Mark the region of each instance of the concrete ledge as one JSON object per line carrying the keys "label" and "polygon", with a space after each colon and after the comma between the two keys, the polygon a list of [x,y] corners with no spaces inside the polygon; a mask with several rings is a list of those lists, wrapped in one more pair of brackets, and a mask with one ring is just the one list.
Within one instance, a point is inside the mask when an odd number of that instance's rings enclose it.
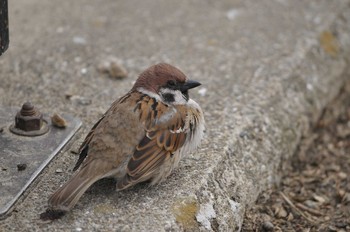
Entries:
{"label": "concrete ledge", "polygon": [[[277,1],[225,1],[206,3],[201,1],[168,3],[158,1],[136,2],[129,1],[115,5],[114,1],[106,1],[102,4],[92,1],[88,4],[77,1],[66,3],[43,3],[37,0],[20,0],[10,3],[13,41],[9,50],[0,61],[0,76],[6,76],[0,89],[0,96],[4,96],[2,104],[15,105],[29,97],[43,109],[64,111],[82,118],[86,126],[80,134],[82,138],[100,114],[104,112],[113,100],[127,91],[139,72],[152,63],[164,61],[174,64],[192,78],[204,83],[203,89],[191,95],[204,108],[207,124],[207,128],[203,144],[199,150],[182,161],[179,168],[166,183],[153,187],[141,185],[129,190],[115,193],[113,181],[102,181],[93,186],[85,195],[72,212],[60,220],[44,225],[38,219],[38,215],[45,210],[47,198],[57,186],[68,179],[76,158],[66,150],[50,166],[17,206],[10,217],[0,222],[0,230],[94,231],[223,231],[240,230],[246,208],[253,204],[260,192],[268,186],[279,181],[278,171],[294,152],[303,134],[317,118],[325,105],[336,96],[345,79],[349,78],[350,30],[350,0],[328,1],[313,0],[296,2],[291,0]],[[109,54],[117,55],[130,72],[130,79],[118,82],[99,75],[95,68],[99,60]],[[91,100],[91,105],[82,105],[66,100],[63,95],[67,92]],[[86,41],[81,44],[74,44],[73,37],[83,37]],[[56,168],[63,168],[67,173],[55,174]],[[39,6],[43,13],[35,15]],[[29,25],[34,33],[29,35]]]}

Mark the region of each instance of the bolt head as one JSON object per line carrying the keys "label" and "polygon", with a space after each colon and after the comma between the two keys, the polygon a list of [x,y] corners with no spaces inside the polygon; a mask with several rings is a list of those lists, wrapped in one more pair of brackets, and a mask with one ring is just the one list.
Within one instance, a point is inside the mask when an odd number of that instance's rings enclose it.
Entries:
{"label": "bolt head", "polygon": [[15,117],[15,127],[21,130],[26,131],[31,131],[40,130],[43,122],[43,117],[41,113],[35,108],[30,104],[26,103],[22,106],[22,110],[18,112]]}

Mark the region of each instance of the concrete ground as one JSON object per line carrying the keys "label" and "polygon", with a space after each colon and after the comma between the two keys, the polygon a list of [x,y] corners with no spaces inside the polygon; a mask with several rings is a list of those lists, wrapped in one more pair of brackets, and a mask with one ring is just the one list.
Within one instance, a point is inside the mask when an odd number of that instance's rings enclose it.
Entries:
{"label": "concrete ground", "polygon": [[[18,0],[9,2],[10,32],[10,48],[0,59],[0,105],[19,106],[28,99],[43,111],[50,113],[55,111],[69,113],[83,120],[83,128],[49,166],[18,202],[10,216],[0,222],[0,231],[225,231],[240,230],[245,210],[253,204],[260,191],[279,181],[278,171],[294,152],[301,137],[320,114],[323,108],[338,92],[348,75],[350,40],[350,0],[329,1],[325,0],[308,0],[296,2],[292,0],[256,1],[252,0],[216,1],[156,1],[111,1],[57,1]],[[72,211],[61,219],[50,223],[43,223],[38,216],[45,210],[47,198],[57,187],[68,179],[77,157],[69,151],[77,147],[90,128],[114,100],[127,92],[139,73],[147,67],[157,62],[168,62],[178,67],[191,78],[200,81],[204,85],[190,95],[203,107],[207,124],[204,140],[200,149],[183,160],[175,173],[163,184],[151,188],[143,184],[127,191],[115,192],[113,181],[102,181],[93,186],[83,197]],[[129,77],[122,80],[115,80],[97,71],[97,65],[112,55],[117,57],[129,73]],[[56,173],[56,169],[62,169],[63,173]]]}

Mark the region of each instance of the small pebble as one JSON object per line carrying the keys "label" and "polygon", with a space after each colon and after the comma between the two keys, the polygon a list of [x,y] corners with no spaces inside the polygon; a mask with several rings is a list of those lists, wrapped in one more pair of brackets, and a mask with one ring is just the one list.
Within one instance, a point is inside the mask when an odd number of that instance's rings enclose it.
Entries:
{"label": "small pebble", "polygon": [[240,13],[241,12],[237,9],[233,8],[231,9],[228,11],[227,11],[226,15],[229,20],[233,21]]}
{"label": "small pebble", "polygon": [[324,197],[316,195],[314,195],[313,198],[320,203],[321,203],[321,204],[326,202],[326,199]]}
{"label": "small pebble", "polygon": [[56,29],[56,33],[63,33],[64,32],[64,28],[63,27],[59,27]]}
{"label": "small pebble", "polygon": [[67,123],[65,119],[60,115],[56,113],[54,113],[51,118],[51,121],[54,126],[59,128],[63,128],[67,127]]}
{"label": "small pebble", "polygon": [[84,97],[75,95],[73,97],[72,95],[69,99],[75,104],[80,105],[90,105],[92,103],[91,99],[88,99]]}
{"label": "small pebble", "polygon": [[74,95],[70,93],[67,93],[63,96],[65,96],[65,98],[69,100],[69,98],[70,100],[73,95],[74,97]]}
{"label": "small pebble", "polygon": [[248,131],[241,131],[239,135],[241,138],[246,139],[254,139],[256,137],[255,134]]}
{"label": "small pebble", "polygon": [[206,94],[207,90],[206,88],[202,88],[198,90],[198,92],[203,98]]}
{"label": "small pebble", "polygon": [[74,61],[78,63],[82,61],[81,57],[79,56],[78,56],[74,58]]}
{"label": "small pebble", "polygon": [[288,215],[287,211],[285,210],[283,206],[280,206],[276,208],[275,215],[279,218],[286,218]]}
{"label": "small pebble", "polygon": [[87,69],[86,68],[82,68],[81,70],[81,74],[86,74],[87,73]]}
{"label": "small pebble", "polygon": [[245,131],[241,131],[243,132],[240,132],[239,136],[242,138],[244,138],[248,136],[248,133]]}
{"label": "small pebble", "polygon": [[97,68],[99,72],[103,73],[107,73],[112,78],[118,79],[122,79],[126,78],[128,74],[125,68],[119,64],[118,59],[115,57],[108,57],[107,59],[102,61],[98,66]]}
{"label": "small pebble", "polygon": [[85,38],[80,36],[74,36],[73,38],[73,42],[76,44],[86,44],[87,42]]}
{"label": "small pebble", "polygon": [[26,169],[27,168],[27,164],[17,164],[17,169],[18,171],[22,171]]}
{"label": "small pebble", "polygon": [[311,208],[316,209],[319,207],[319,203],[311,200],[306,200],[305,202],[304,200],[304,203],[307,207]]}
{"label": "small pebble", "polygon": [[347,174],[343,172],[339,172],[338,175],[341,180],[343,180],[347,178]]}
{"label": "small pebble", "polygon": [[268,232],[273,231],[274,229],[274,225],[269,221],[264,221],[262,225],[262,230]]}
{"label": "small pebble", "polygon": [[79,154],[79,148],[74,149],[70,150],[71,153],[74,154]]}

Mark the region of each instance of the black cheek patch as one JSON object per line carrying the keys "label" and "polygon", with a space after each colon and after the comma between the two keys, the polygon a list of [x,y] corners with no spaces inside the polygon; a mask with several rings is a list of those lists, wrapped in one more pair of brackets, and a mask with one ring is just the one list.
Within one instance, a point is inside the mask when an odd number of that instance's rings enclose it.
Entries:
{"label": "black cheek patch", "polygon": [[170,103],[175,101],[175,99],[174,94],[168,93],[166,93],[161,96],[163,97],[165,101]]}

